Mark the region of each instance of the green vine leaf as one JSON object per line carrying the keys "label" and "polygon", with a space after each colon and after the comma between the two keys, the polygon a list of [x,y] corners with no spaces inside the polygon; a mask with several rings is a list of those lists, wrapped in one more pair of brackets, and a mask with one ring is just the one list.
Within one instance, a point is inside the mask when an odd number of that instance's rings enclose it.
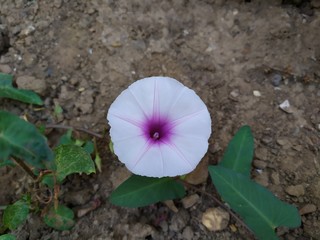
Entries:
{"label": "green vine leaf", "polygon": [[297,208],[282,201],[277,198],[267,189],[251,180],[247,177],[230,169],[225,168],[221,166],[209,166],[209,172],[213,182],[217,190],[223,199],[229,204],[232,209],[242,217],[244,221],[256,235],[260,239],[270,240],[274,239],[278,239],[274,229],[279,226],[296,227],[300,226],[301,223],[301,219]]}
{"label": "green vine leaf", "polygon": [[185,194],[185,190],[182,184],[177,182],[172,178],[156,178],[146,177],[137,175],[133,175],[129,178],[116,189],[112,193],[110,197],[110,201],[114,204],[119,206],[135,208],[145,206],[161,201],[179,198],[183,197]]}
{"label": "green vine leaf", "polygon": [[16,240],[16,237],[14,235],[10,234],[5,234],[0,236],[0,240]]}
{"label": "green vine leaf", "polygon": [[5,210],[4,209],[3,219],[3,223],[5,227],[11,230],[13,230],[17,229],[19,225],[24,224],[22,223],[26,220],[29,213],[29,202],[25,199],[21,199],[11,205],[7,206]]}
{"label": "green vine leaf", "polygon": [[34,92],[30,90],[18,89],[17,89],[12,86],[12,82],[13,78],[12,75],[4,74],[5,73],[0,73],[0,97],[13,99],[16,100],[32,104],[43,105],[43,102],[39,96]]}
{"label": "green vine leaf", "polygon": [[49,226],[57,230],[64,231],[62,230],[67,230],[71,229],[74,225],[75,224],[73,211],[69,208],[65,206],[59,204],[57,209],[56,209],[52,206],[49,211],[48,211],[44,217],[44,222]]}
{"label": "green vine leaf", "polygon": [[54,149],[55,157],[56,168],[56,173],[57,181],[61,183],[65,178],[67,176],[74,173],[84,173],[88,174],[95,173],[95,168],[94,163],[90,155],[82,147],[71,144],[66,145],[61,145]]}
{"label": "green vine leaf", "polygon": [[45,168],[50,169],[54,168],[53,163],[53,154],[51,150],[48,146],[45,138],[37,129],[34,125],[25,121],[21,119],[17,116],[8,112],[0,111],[0,165],[11,163],[10,158],[11,157],[17,158],[25,161],[31,165],[39,169],[43,169]]}
{"label": "green vine leaf", "polygon": [[237,132],[233,138],[229,143],[227,148],[219,165],[233,170],[236,172],[241,173],[250,178],[251,164],[253,159],[254,149],[254,141],[253,136],[251,130],[249,126],[242,126]]}

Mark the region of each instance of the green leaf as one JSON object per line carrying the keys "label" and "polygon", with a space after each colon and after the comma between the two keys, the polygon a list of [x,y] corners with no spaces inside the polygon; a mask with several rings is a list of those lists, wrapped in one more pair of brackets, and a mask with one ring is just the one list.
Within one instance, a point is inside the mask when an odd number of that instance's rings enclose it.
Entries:
{"label": "green leaf", "polygon": [[61,145],[54,149],[55,157],[55,162],[57,167],[56,171],[57,177],[57,181],[61,183],[65,178],[67,176],[74,173],[84,173],[88,174],[95,173],[95,167],[90,155],[81,147],[71,144],[66,145]]}
{"label": "green leaf", "polygon": [[185,190],[182,184],[177,182],[172,178],[155,178],[133,175],[123,183],[116,189],[112,193],[110,197],[110,201],[114,204],[119,206],[128,207],[132,208],[145,206],[161,201],[183,197],[185,194]]}
{"label": "green leaf", "polygon": [[15,157],[25,161],[33,166],[37,168],[53,168],[53,154],[51,150],[48,146],[45,137],[41,135],[35,126],[21,119],[17,116],[8,112],[0,111],[0,165],[7,162],[11,157]]}
{"label": "green leaf", "polygon": [[237,132],[233,138],[229,143],[227,148],[219,165],[233,170],[236,172],[241,173],[250,178],[251,164],[253,159],[254,147],[254,141],[251,130],[249,126],[242,126]]}
{"label": "green leaf", "polygon": [[6,207],[5,211],[4,209],[3,219],[3,223],[5,227],[11,229],[9,230],[14,230],[26,220],[29,213],[29,202],[24,199],[20,199],[22,200],[19,200],[13,204]]}
{"label": "green leaf", "polygon": [[23,102],[32,104],[43,105],[43,101],[41,99],[35,92],[28,90],[21,89],[17,89],[12,86],[12,79],[13,79],[12,75],[4,74],[5,73],[0,73],[0,97],[14,99],[14,100],[18,100]]}
{"label": "green leaf", "polygon": [[264,239],[268,240],[277,239],[275,232],[275,228],[279,226],[296,227],[300,226],[301,220],[298,211],[295,207],[284,202],[275,197],[269,190],[256,183],[242,174],[234,172],[235,171],[219,166],[209,166],[209,172],[213,182],[217,190],[223,199],[229,204],[232,209],[242,217],[244,221],[256,235],[260,239]]}
{"label": "green leaf", "polygon": [[59,204],[57,209],[56,209],[52,206],[45,216],[44,217],[44,222],[49,226],[57,230],[61,230],[62,231],[71,229],[74,225],[75,224],[73,211],[69,208],[65,206]]}
{"label": "green leaf", "polygon": [[66,133],[60,137],[58,145],[67,144],[73,144],[74,142],[74,140],[72,138],[72,129],[68,129]]}
{"label": "green leaf", "polygon": [[10,234],[5,234],[0,236],[0,240],[16,240],[16,237],[14,235]]}
{"label": "green leaf", "polygon": [[83,147],[83,148],[88,154],[92,154],[94,151],[94,143],[90,140],[89,140],[85,142],[82,147]]}
{"label": "green leaf", "polygon": [[109,148],[112,154],[113,153],[114,154],[113,142],[110,140],[109,144]]}
{"label": "green leaf", "polygon": [[101,159],[101,158],[98,152],[96,152],[95,159],[94,161],[97,168],[99,172],[102,172]]}

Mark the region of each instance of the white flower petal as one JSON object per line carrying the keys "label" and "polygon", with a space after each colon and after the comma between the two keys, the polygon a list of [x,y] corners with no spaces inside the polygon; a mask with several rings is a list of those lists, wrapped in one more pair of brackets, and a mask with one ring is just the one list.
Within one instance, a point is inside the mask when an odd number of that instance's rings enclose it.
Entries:
{"label": "white flower petal", "polygon": [[113,142],[114,152],[123,163],[126,164],[127,168],[132,171],[135,166],[138,159],[143,153],[147,148],[148,144],[148,143],[144,138],[140,137],[134,137],[132,138],[128,138],[124,140],[119,141],[115,141]]}
{"label": "white flower petal", "polygon": [[112,141],[115,142],[129,138],[141,136],[142,132],[140,128],[134,123],[136,122],[130,122],[130,119],[126,120],[122,118],[120,118],[110,113],[108,114],[108,118],[109,124],[113,127],[110,129],[110,133]]}
{"label": "white flower petal", "polygon": [[185,86],[176,80],[172,78],[166,77],[148,77],[150,78],[145,78],[138,81],[133,84],[129,87],[130,92],[134,95],[136,100],[143,108],[145,113],[149,116],[156,110],[158,110],[160,114],[167,114],[169,109],[170,109],[172,104],[180,93],[185,87]]}
{"label": "white flower petal", "polygon": [[209,113],[206,108],[204,110],[199,112],[196,114],[192,115],[192,117],[180,118],[179,120],[173,121],[176,126],[174,128],[174,133],[177,135],[188,137],[199,137],[208,139],[211,133],[211,121]]}
{"label": "white flower petal", "polygon": [[167,145],[162,145],[161,148],[162,156],[164,160],[164,176],[177,176],[186,174],[190,172],[195,168],[189,160],[185,153],[182,152],[181,149],[178,149],[177,146],[173,145],[165,144]]}
{"label": "white flower petal", "polygon": [[121,117],[137,121],[142,121],[145,117],[145,113],[143,107],[143,105],[139,103],[134,95],[127,89],[120,94],[112,104],[109,109],[108,114],[108,121],[109,119],[109,115],[111,114],[121,116]]}
{"label": "white flower petal", "polygon": [[174,136],[172,142],[174,142],[175,147],[181,151],[192,167],[192,170],[196,167],[207,151],[208,147],[208,139],[206,138],[196,137]]}
{"label": "white flower petal", "polygon": [[170,119],[175,120],[179,120],[177,119],[192,117],[196,114],[202,111],[207,111],[207,107],[206,106],[200,98],[194,91],[188,88],[185,88],[178,96],[177,94],[175,101],[173,102],[171,107],[169,111],[169,115]]}

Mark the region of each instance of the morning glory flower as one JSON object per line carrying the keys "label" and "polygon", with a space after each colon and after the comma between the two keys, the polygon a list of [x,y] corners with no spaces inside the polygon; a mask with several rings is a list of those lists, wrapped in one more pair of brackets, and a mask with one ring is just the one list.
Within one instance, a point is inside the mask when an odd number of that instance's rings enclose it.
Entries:
{"label": "morning glory flower", "polygon": [[120,94],[111,105],[107,114],[107,118],[111,127],[110,132],[112,143],[113,141],[114,152],[130,171],[138,175],[154,177],[176,176],[186,174],[194,170],[208,149],[208,139],[211,133],[211,119],[207,107],[196,93],[173,78],[165,77],[150,77],[136,81]]}

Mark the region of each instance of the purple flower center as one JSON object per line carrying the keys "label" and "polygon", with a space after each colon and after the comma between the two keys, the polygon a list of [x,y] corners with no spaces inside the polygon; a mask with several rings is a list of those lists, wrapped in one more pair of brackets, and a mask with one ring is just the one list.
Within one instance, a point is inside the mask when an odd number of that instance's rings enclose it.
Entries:
{"label": "purple flower center", "polygon": [[164,143],[169,142],[173,132],[172,131],[173,126],[172,125],[168,119],[154,118],[154,117],[150,119],[147,119],[143,125],[143,131],[145,138],[153,143]]}

